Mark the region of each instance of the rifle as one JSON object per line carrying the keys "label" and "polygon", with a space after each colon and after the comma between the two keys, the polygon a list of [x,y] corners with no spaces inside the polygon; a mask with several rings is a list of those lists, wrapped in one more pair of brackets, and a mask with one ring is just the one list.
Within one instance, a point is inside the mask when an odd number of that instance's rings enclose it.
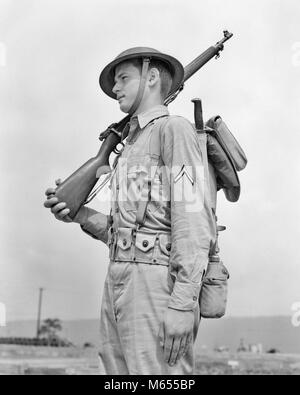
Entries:
{"label": "rifle", "polygon": [[[98,180],[101,176],[110,172],[109,157],[112,152],[119,154],[117,147],[121,142],[122,133],[125,127],[130,120],[130,116],[127,116],[119,122],[111,125],[99,136],[100,141],[104,140],[97,155],[90,159],[77,170],[62,183],[57,188],[54,195],[58,198],[59,202],[65,202],[70,211],[69,218],[74,219],[80,208],[91,200],[89,197]],[[177,91],[167,97],[163,103],[167,106],[172,102],[184,88],[184,83],[210,60],[214,57],[219,58],[221,52],[224,48],[224,43],[230,39],[234,34],[224,31],[224,38],[215,45],[210,47],[190,63],[184,69],[184,81]],[[93,192],[93,197],[96,195]]]}

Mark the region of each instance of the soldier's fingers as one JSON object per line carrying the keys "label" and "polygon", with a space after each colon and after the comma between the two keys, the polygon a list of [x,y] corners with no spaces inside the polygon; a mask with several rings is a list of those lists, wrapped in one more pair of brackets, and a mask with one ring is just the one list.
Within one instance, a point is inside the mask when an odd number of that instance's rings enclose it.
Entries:
{"label": "soldier's fingers", "polygon": [[69,212],[70,214],[70,209],[66,208],[60,211],[56,214],[55,213],[55,218],[59,220],[64,220],[66,222],[72,222],[71,218],[69,217],[68,216]]}
{"label": "soldier's fingers", "polygon": [[48,188],[45,193],[46,197],[47,196],[54,194],[55,194],[55,188]]}
{"label": "soldier's fingers", "polygon": [[169,363],[171,356],[174,339],[174,338],[168,335],[165,337],[164,348],[164,358],[166,363]]}
{"label": "soldier's fingers", "polygon": [[183,340],[179,337],[175,337],[173,342],[172,349],[168,363],[170,366],[174,366],[176,364],[178,357],[178,356],[180,349],[181,340]]}
{"label": "soldier's fingers", "polygon": [[63,218],[67,216],[70,212],[70,209],[66,208],[65,208],[61,210],[57,213],[56,212],[56,216],[60,217],[58,218]]}
{"label": "soldier's fingers", "polygon": [[66,208],[66,203],[62,202],[63,203],[59,203],[52,207],[51,210],[51,211],[53,214],[57,214],[62,210]]}
{"label": "soldier's fingers", "polygon": [[187,336],[183,336],[185,337],[182,337],[180,342],[179,351],[177,355],[177,360],[176,358],[175,365],[179,359],[180,360],[184,355],[186,342],[187,340]]}
{"label": "soldier's fingers", "polygon": [[183,356],[185,356],[189,349],[190,345],[192,342],[193,338],[193,334],[191,332],[186,338],[186,343],[185,341],[184,347]]}
{"label": "soldier's fingers", "polygon": [[53,197],[44,202],[44,207],[48,208],[52,208],[54,206],[58,203],[58,199],[55,197]]}

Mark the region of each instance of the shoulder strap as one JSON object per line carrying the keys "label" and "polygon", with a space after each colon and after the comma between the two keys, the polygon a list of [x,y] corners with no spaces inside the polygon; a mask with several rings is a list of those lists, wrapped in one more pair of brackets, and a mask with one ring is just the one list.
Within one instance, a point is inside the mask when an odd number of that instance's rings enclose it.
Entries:
{"label": "shoulder strap", "polygon": [[[136,219],[136,223],[138,227],[142,227],[145,223],[147,208],[148,204],[151,198],[151,189],[155,175],[156,175],[157,167],[151,176],[150,176],[143,187],[140,201],[138,204]],[[156,155],[160,156],[161,148],[160,140],[161,136],[161,132],[166,123],[170,116],[164,116],[154,120],[153,128],[150,140],[150,147],[149,147],[151,155]]]}
{"label": "shoulder strap", "polygon": [[207,146],[208,142],[208,135],[205,131],[205,129],[203,133],[197,133],[198,142],[200,151],[203,159],[203,163],[205,171],[205,176],[207,184],[207,188],[209,192],[210,202],[211,207],[214,213],[216,212],[217,198],[217,188],[216,177],[214,173],[214,169],[212,165],[210,163],[208,156]]}
{"label": "shoulder strap", "polygon": [[161,134],[163,129],[170,117],[170,115],[166,115],[156,119],[153,121],[154,123],[150,141],[150,145],[149,150],[151,155],[155,155],[160,156],[161,154],[161,142],[160,144],[161,138]]}

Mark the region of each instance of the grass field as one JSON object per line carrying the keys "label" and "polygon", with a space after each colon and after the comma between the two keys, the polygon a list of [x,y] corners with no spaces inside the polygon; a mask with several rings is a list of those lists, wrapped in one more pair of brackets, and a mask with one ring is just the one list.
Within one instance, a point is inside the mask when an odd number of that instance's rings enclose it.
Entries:
{"label": "grass field", "polygon": [[[16,346],[0,346],[0,375],[98,375],[97,349],[82,349],[78,348],[58,349],[26,347]],[[197,355],[196,374],[203,375],[300,375],[300,355],[286,355],[278,354],[274,355],[268,354],[257,355],[248,353],[231,354],[225,353],[206,352]]]}

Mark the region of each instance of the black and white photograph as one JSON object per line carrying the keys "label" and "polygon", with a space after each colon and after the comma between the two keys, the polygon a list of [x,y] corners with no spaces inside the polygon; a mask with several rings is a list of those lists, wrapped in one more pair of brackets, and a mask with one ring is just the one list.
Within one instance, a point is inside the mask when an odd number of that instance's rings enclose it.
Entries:
{"label": "black and white photograph", "polygon": [[200,375],[300,375],[300,189],[299,185],[300,163],[300,2],[293,0],[0,0],[0,174],[1,178],[0,253],[0,376],[34,375],[101,375],[100,388],[111,391],[200,390]]}

